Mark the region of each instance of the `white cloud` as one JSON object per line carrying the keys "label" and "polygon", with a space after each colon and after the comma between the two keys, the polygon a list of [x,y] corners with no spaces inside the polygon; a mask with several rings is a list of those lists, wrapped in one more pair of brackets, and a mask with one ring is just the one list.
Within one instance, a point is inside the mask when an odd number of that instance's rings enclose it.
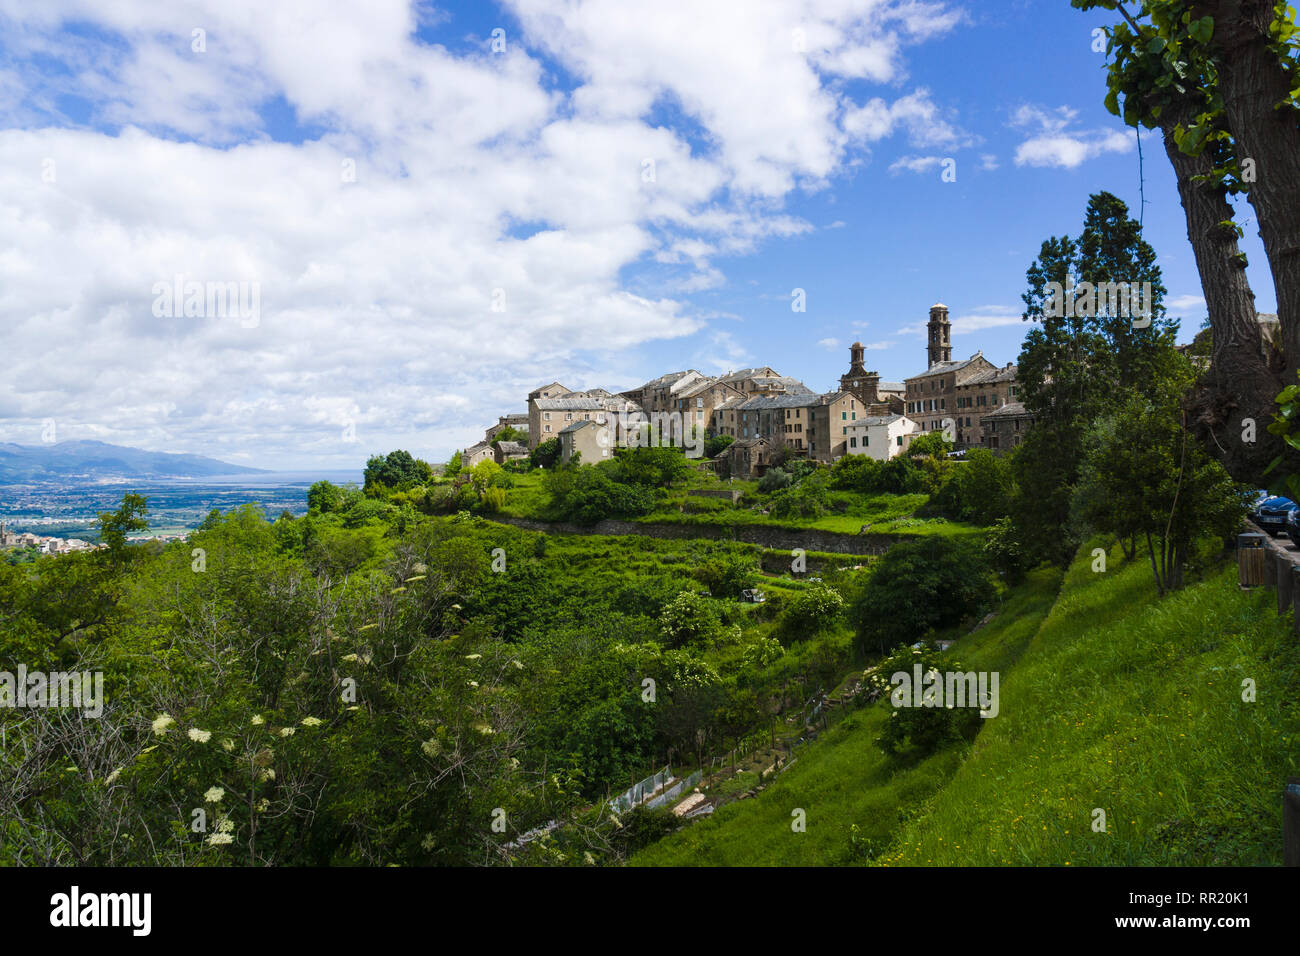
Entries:
{"label": "white cloud", "polygon": [[[709,320],[677,297],[726,282],[713,259],[750,253],[767,239],[803,235],[813,227],[782,209],[792,189],[817,188],[884,134],[839,88],[839,79],[902,80],[902,50],[961,22],[948,5],[897,0],[757,0],[736,6],[665,0],[637,17],[616,1],[506,0],[522,29],[511,27],[506,54],[491,55],[485,42],[462,54],[415,39],[413,30],[432,13],[402,0],[328,3],[304,0],[175,0],[163,27],[150,5],[0,0],[0,28],[7,40],[0,73],[0,317],[6,332],[6,373],[0,397],[8,437],[30,442],[44,418],[55,418],[62,438],[84,436],[271,464],[349,465],[400,444],[435,458],[466,442],[544,379],[587,385],[619,377],[628,349],[707,330]],[[253,327],[222,318],[155,318],[153,285],[178,275],[203,282],[257,281],[262,313]],[[885,122],[920,148],[956,145],[968,139],[921,89],[885,107]],[[752,358],[730,334],[707,332],[703,363],[738,368]],[[262,111],[270,100],[282,102],[304,142],[278,142]],[[626,276],[638,264],[669,273],[661,283],[638,285]],[[90,123],[62,116],[60,102],[88,103]],[[190,29],[206,29],[206,52],[192,51]],[[685,122],[665,121],[654,105],[670,103]],[[791,48],[795,28],[805,29],[807,54]],[[342,181],[345,161],[355,162],[356,182]],[[569,73],[561,83],[540,50]],[[593,372],[588,352],[610,358]]]}
{"label": "white cloud", "polygon": [[[982,331],[991,328],[1020,325],[1025,324],[1020,311],[1003,305],[985,305],[976,307],[964,314],[950,317],[953,335]],[[898,328],[897,335],[927,335],[927,326],[925,321]]]}
{"label": "white cloud", "polygon": [[840,344],[839,339],[831,337],[833,338],[824,338],[818,341],[819,346],[828,350],[833,350],[839,348]]}
{"label": "white cloud", "polygon": [[1107,153],[1124,153],[1133,148],[1132,137],[1124,132],[1112,129],[1073,130],[1078,110],[1063,106],[1053,110],[1031,105],[1022,105],[1012,115],[1010,126],[1028,131],[1028,137],[1016,149],[1014,159],[1016,166],[1056,167],[1072,169],[1088,160]]}
{"label": "white cloud", "polygon": [[903,156],[890,165],[889,172],[896,175],[902,172],[921,173],[928,172],[941,166],[946,158],[937,156]]}
{"label": "white cloud", "polygon": [[1169,310],[1175,312],[1198,310],[1204,310],[1207,301],[1201,296],[1193,294],[1185,294],[1165,300],[1165,307]]}
{"label": "white cloud", "polygon": [[892,135],[900,129],[906,131],[909,144],[917,148],[940,148],[953,149],[971,145],[979,140],[954,124],[949,113],[940,109],[933,101],[929,89],[922,88],[889,104],[880,98],[874,98],[860,106],[849,109],[844,116],[844,128],[847,133],[863,142],[874,142]]}

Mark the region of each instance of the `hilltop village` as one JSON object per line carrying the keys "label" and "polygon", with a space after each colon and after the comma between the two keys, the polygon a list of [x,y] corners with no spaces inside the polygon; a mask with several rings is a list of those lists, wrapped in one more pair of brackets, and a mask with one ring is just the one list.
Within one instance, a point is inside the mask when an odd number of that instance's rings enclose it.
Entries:
{"label": "hilltop village", "polygon": [[1014,363],[998,367],[977,351],[967,359],[953,361],[949,309],[941,303],[931,307],[927,327],[927,369],[898,383],[884,381],[864,364],[865,348],[859,341],[850,346],[850,366],[834,389],[821,393],[769,366],[744,369],[713,377],[694,370],[670,372],[631,390],[615,394],[600,388],[576,391],[554,381],[527,394],[527,412],[503,415],[485,431],[484,439],[462,451],[461,467],[468,468],[484,460],[505,461],[525,458],[542,443],[557,438],[562,463],[579,453],[581,462],[592,463],[610,457],[613,448],[637,441],[631,432],[649,422],[682,439],[726,436],[734,440],[717,456],[735,477],[760,476],[778,455],[800,457],[829,464],[849,454],[885,460],[905,451],[915,435],[946,429],[956,451],[978,447],[1002,454],[1019,444],[1033,420],[1018,398],[1017,369]]}

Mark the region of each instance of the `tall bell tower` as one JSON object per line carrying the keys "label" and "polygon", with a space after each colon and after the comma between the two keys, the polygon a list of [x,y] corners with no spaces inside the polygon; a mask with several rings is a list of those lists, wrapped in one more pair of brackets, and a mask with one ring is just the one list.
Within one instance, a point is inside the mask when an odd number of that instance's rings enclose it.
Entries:
{"label": "tall bell tower", "polygon": [[949,311],[946,305],[939,303],[931,307],[929,321],[927,326],[928,334],[928,368],[933,368],[936,364],[950,362],[952,349],[951,342],[951,326],[948,316]]}

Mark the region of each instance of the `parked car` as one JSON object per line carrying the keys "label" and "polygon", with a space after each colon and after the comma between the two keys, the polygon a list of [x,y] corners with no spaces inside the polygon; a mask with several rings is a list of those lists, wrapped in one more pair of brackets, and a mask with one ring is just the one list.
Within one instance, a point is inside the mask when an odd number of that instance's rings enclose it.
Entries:
{"label": "parked car", "polygon": [[1300,506],[1291,500],[1281,496],[1270,496],[1257,500],[1249,515],[1252,521],[1273,537],[1277,537],[1288,530],[1287,517]]}
{"label": "parked car", "polygon": [[1300,548],[1300,507],[1287,513],[1285,525],[1286,532],[1292,543],[1295,547]]}

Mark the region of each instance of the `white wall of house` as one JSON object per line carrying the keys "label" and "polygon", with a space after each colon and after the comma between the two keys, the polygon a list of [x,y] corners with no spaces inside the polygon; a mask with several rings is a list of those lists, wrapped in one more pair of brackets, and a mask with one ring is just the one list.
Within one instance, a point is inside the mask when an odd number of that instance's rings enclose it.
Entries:
{"label": "white wall of house", "polygon": [[919,434],[919,426],[909,418],[902,416],[889,420],[868,419],[848,425],[845,453],[852,455],[864,455],[880,461],[889,460],[907,449],[914,434]]}

